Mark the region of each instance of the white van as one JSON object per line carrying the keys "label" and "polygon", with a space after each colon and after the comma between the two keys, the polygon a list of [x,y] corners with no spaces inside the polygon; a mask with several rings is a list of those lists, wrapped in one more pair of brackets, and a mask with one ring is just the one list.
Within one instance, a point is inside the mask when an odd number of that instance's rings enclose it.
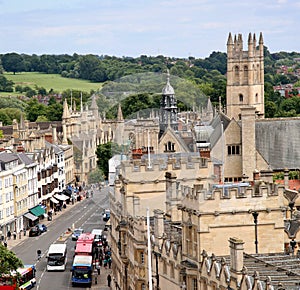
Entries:
{"label": "white van", "polygon": [[99,247],[100,246],[102,246],[102,230],[100,229],[93,229],[91,233],[92,234],[94,235],[94,241],[95,245]]}

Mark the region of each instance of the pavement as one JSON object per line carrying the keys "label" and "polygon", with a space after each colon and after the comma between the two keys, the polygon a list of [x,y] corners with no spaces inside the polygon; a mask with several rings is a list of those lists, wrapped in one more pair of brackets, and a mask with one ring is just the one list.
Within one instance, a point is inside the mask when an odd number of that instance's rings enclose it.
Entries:
{"label": "pavement", "polygon": [[[93,283],[91,289],[94,289],[109,290],[113,288],[107,286],[107,276],[109,273],[112,277],[112,270],[107,268],[107,270],[103,266],[101,269],[100,275],[97,280],[97,284],[95,284],[95,280],[93,278]],[[45,224],[47,226],[53,223],[55,223],[58,217],[65,214],[65,213],[73,207],[75,207],[82,203],[82,201],[78,202],[73,203],[75,204],[69,203],[65,209],[63,207],[62,211],[57,212],[57,214],[52,216],[52,221],[48,221],[47,218],[44,219],[40,221],[41,224]],[[13,248],[18,245],[22,243],[27,239],[29,238],[29,231],[27,231],[25,237],[23,233],[21,235],[17,233],[17,237],[15,240],[13,237],[9,240],[7,240],[7,247],[8,249],[13,251]],[[64,241],[70,237],[72,233],[68,229],[59,237],[58,241]],[[108,232],[107,238],[108,236],[108,240],[110,240],[109,234]]]}

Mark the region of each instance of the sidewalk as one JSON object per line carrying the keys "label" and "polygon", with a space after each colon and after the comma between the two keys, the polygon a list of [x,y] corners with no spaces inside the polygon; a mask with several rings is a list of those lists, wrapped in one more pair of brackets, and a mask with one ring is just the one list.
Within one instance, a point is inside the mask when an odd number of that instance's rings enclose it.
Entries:
{"label": "sidewalk", "polygon": [[[44,224],[47,226],[55,222],[58,217],[64,214],[73,207],[74,207],[81,203],[82,201],[79,202],[75,202],[74,204],[70,203],[69,203],[65,209],[62,209],[62,211],[59,211],[55,214],[53,214],[52,219],[52,221],[48,221],[47,217],[39,221],[40,224]],[[9,241],[7,238],[7,247],[9,250],[13,250],[14,247],[20,244],[29,238],[29,230],[26,231],[26,237],[22,232],[20,236],[19,232],[16,239],[13,239],[13,236]],[[64,238],[68,238],[68,234],[67,234],[62,237]],[[66,231],[67,233],[67,228]]]}
{"label": "sidewalk", "polygon": [[[109,273],[112,277],[112,269],[105,269],[103,266],[101,269],[100,275],[98,277],[98,284],[96,284],[95,285],[94,280],[91,288],[94,289],[105,290],[109,290],[113,288],[107,286],[107,276]],[[112,286],[112,282],[111,280],[111,284]]]}
{"label": "sidewalk", "polygon": [[[103,267],[101,267],[101,271],[99,276],[98,277],[98,282],[96,285],[94,279],[91,289],[98,290],[111,290],[112,288],[107,286],[107,276],[109,273],[112,277],[112,269],[106,269]],[[52,221],[48,221],[48,220],[49,219],[45,218],[38,223],[44,224],[48,227],[50,224],[55,223],[56,219],[60,216],[65,214],[67,211],[83,202],[81,201],[79,202],[75,202],[74,204],[70,203],[68,204],[66,208],[61,211],[57,212],[57,214],[52,216]],[[27,240],[29,237],[29,231],[27,231],[25,237],[22,232],[21,236],[18,234],[16,239],[13,239],[13,237],[9,240],[7,240],[8,249],[13,251],[13,248]],[[62,235],[58,240],[66,240],[71,235],[71,231],[69,233],[67,228],[64,234],[63,232]],[[110,235],[108,232],[108,242],[110,239]]]}

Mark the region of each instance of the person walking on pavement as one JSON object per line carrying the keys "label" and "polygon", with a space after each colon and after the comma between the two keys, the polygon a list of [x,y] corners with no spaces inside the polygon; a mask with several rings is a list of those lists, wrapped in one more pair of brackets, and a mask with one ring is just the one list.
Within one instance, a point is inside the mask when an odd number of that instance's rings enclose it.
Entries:
{"label": "person walking on pavement", "polygon": [[109,274],[108,273],[107,278],[108,287],[110,287],[111,283],[111,275]]}
{"label": "person walking on pavement", "polygon": [[37,256],[38,262],[41,258],[41,250],[37,250]]}
{"label": "person walking on pavement", "polygon": [[9,240],[11,239],[11,231],[8,231],[7,234],[8,241]]}

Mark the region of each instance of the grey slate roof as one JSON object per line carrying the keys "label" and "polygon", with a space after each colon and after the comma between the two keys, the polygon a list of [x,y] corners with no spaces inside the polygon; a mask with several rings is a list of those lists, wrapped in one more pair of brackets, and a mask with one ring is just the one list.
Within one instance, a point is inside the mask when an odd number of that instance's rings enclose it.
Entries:
{"label": "grey slate roof", "polygon": [[269,163],[272,170],[281,169],[281,170],[285,168],[292,169],[300,168],[300,118],[280,118],[278,119],[265,119],[257,120],[255,125],[256,131],[256,148],[268,163]]}

